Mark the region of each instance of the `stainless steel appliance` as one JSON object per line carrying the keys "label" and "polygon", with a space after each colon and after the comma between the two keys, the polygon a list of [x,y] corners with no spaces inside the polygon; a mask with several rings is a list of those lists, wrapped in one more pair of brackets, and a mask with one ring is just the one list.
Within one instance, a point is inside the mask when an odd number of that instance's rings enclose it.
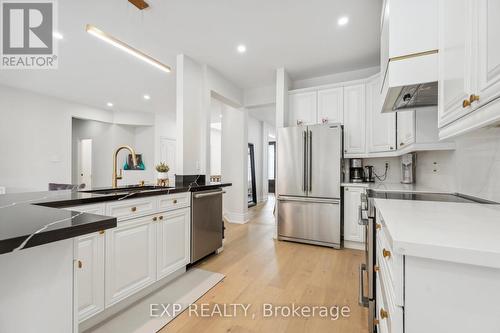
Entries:
{"label": "stainless steel appliance", "polygon": [[410,184],[415,183],[416,160],[416,154],[414,153],[410,153],[401,156],[401,183],[406,184]]}
{"label": "stainless steel appliance", "polygon": [[364,181],[367,182],[371,182],[371,183],[375,182],[375,180],[374,167],[370,165],[366,165],[368,166],[365,166],[365,170]]}
{"label": "stainless steel appliance", "polygon": [[342,206],[340,186],[341,180],[343,142],[342,127],[339,123],[319,125],[282,128],[278,130],[277,145],[277,170],[278,228],[278,239],[328,246],[338,248],[342,247]]}
{"label": "stainless steel appliance", "polygon": [[355,183],[362,183],[364,180],[364,175],[362,159],[356,158],[349,160],[349,174],[350,182]]}
{"label": "stainless steel appliance", "polygon": [[359,272],[359,305],[369,308],[368,317],[368,332],[372,333],[376,332],[376,305],[375,282],[374,266],[375,262],[376,250],[375,246],[376,242],[376,211],[374,201],[376,198],[383,199],[408,200],[436,201],[443,202],[472,203],[495,204],[495,202],[484,200],[477,198],[455,193],[433,193],[411,192],[386,191],[382,190],[368,189],[366,194],[361,194],[361,204],[359,208],[359,224],[365,226],[365,262],[360,265]]}
{"label": "stainless steel appliance", "polygon": [[222,247],[223,232],[223,228],[221,224],[222,220],[222,194],[225,192],[221,189],[215,189],[217,190],[197,191],[192,193],[191,214],[191,264],[206,256],[216,251]]}

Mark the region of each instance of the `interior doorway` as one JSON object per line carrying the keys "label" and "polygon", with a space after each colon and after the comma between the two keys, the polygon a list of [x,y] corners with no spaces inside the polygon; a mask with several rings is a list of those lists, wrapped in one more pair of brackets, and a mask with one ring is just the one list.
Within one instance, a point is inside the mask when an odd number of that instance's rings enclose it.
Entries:
{"label": "interior doorway", "polygon": [[275,185],[276,163],[276,142],[269,142],[268,147],[268,193],[275,193]]}
{"label": "interior doorway", "polygon": [[92,188],[92,139],[81,139],[79,142],[79,152],[78,159],[79,171],[78,184],[85,184],[85,188]]}

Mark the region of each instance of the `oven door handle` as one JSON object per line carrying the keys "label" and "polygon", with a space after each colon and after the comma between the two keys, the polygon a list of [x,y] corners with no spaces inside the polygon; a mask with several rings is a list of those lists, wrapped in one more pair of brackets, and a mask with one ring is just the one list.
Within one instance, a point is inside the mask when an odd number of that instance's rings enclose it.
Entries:
{"label": "oven door handle", "polygon": [[359,205],[358,208],[358,225],[362,225],[366,226],[368,223],[368,219],[363,218],[363,211],[365,212],[367,211],[362,209],[362,205]]}
{"label": "oven door handle", "polygon": [[364,295],[364,272],[366,272],[366,264],[362,263],[359,267],[359,301],[358,301],[360,306],[367,307],[369,306],[368,298]]}

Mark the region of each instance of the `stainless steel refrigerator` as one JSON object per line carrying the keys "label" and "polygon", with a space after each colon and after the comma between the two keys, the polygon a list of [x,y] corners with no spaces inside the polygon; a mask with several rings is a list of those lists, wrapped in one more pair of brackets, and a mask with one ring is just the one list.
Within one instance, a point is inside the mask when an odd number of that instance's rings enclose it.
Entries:
{"label": "stainless steel refrigerator", "polygon": [[340,184],[341,182],[343,141],[342,128],[341,124],[325,124],[319,125],[279,128],[277,135],[277,188],[278,212],[278,239],[341,248],[342,244],[342,208]]}

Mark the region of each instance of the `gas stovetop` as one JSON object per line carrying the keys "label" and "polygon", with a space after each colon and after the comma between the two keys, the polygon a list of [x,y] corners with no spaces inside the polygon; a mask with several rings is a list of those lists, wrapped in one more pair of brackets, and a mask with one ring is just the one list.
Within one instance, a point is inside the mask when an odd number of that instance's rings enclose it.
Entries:
{"label": "gas stovetop", "polygon": [[369,191],[369,197],[372,198],[390,199],[403,200],[435,201],[440,202],[472,203],[480,203],[487,204],[492,202],[473,197],[463,195],[459,194],[449,194],[427,193],[401,192],[389,192]]}

